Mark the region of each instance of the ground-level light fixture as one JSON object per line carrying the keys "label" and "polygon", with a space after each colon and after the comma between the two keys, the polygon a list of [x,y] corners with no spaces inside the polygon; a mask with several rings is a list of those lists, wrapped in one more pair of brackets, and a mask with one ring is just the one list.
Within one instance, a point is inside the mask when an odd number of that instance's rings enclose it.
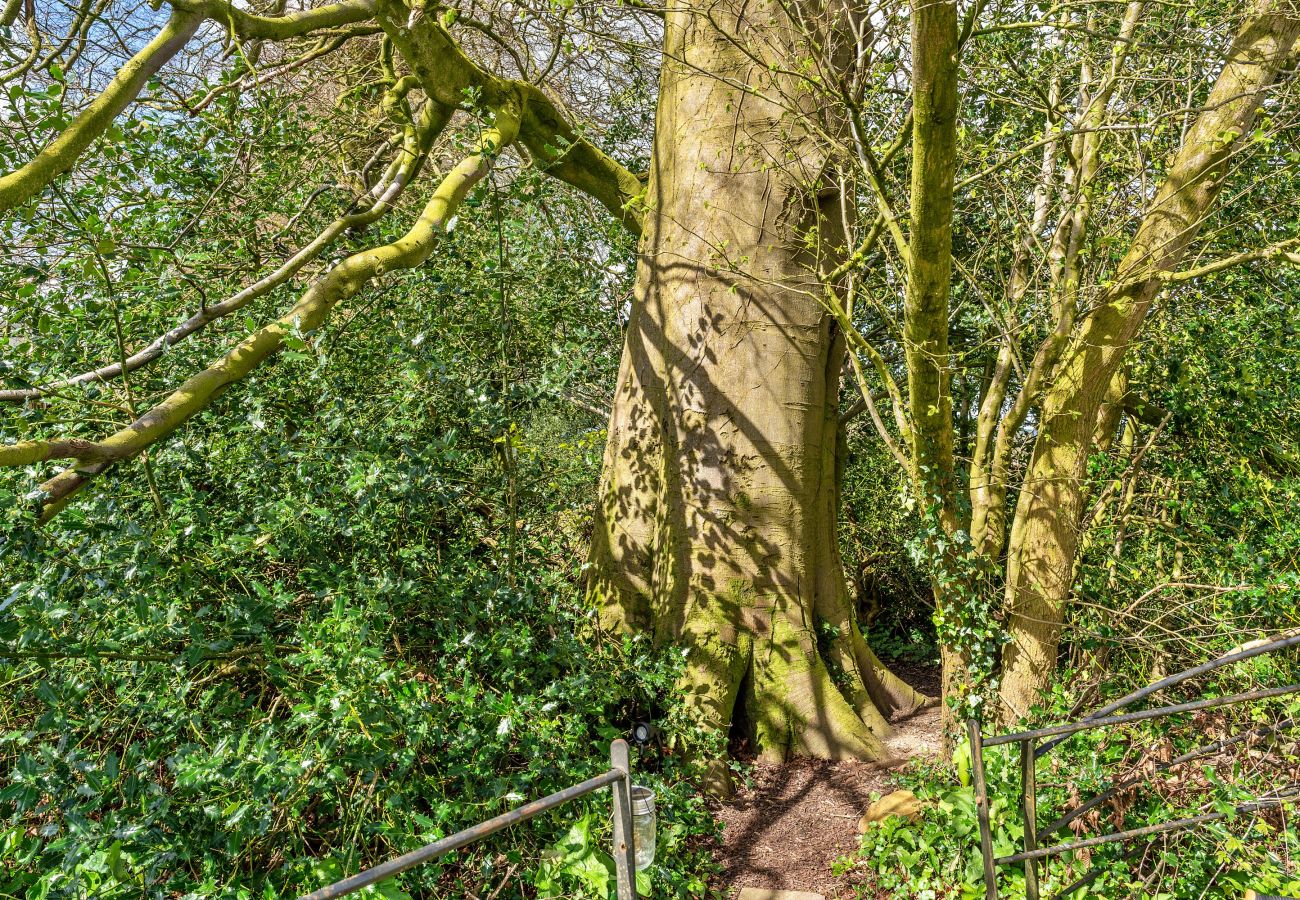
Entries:
{"label": "ground-level light fixture", "polygon": [[655,795],[649,788],[639,785],[633,785],[631,789],[631,800],[635,857],[635,867],[637,871],[645,870],[653,863],[656,850],[656,822]]}
{"label": "ground-level light fixture", "polygon": [[657,740],[659,737],[660,732],[659,728],[649,722],[639,721],[633,725],[631,732],[631,737],[634,742],[640,745],[645,745]]}

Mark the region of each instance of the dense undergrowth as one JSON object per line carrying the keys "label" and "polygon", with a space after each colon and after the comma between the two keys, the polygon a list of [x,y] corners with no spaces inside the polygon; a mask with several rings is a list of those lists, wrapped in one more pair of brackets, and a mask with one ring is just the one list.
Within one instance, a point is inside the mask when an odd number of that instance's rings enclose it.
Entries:
{"label": "dense undergrowth", "polygon": [[[1153,323],[1156,334],[1132,369],[1146,407],[1132,410],[1119,454],[1095,458],[1092,512],[1056,686],[1026,724],[1047,725],[1074,720],[1141,685],[1204,662],[1252,639],[1300,627],[1300,523],[1295,519],[1300,486],[1294,457],[1297,409],[1290,355],[1297,344],[1296,310],[1260,276],[1241,274],[1215,286],[1215,298],[1172,296]],[[1042,869],[1043,896],[1050,896],[1098,865],[1103,871],[1077,896],[1163,900],[1239,896],[1248,888],[1276,897],[1300,894],[1295,800],[1266,812],[1232,814],[1240,803],[1294,791],[1300,783],[1300,746],[1294,724],[1300,703],[1293,697],[1076,735],[1038,764],[1040,829],[1089,796],[1137,780],[1055,838],[1064,842],[1221,811],[1228,817],[1194,829],[1080,851],[1054,860]],[[972,898],[984,896],[974,799],[964,744],[952,759],[912,766],[900,782],[923,802],[917,822],[893,816],[865,833],[860,852],[836,864],[862,897]],[[1295,650],[1232,665],[1159,694],[1147,702],[1172,703],[1300,682]],[[996,856],[1022,850],[1019,758],[1013,745],[987,751]],[[1160,765],[1203,745],[1279,724],[1276,735],[1260,735],[1163,772]],[[910,526],[894,512],[869,518],[884,547],[905,544]],[[924,622],[887,617],[883,646],[900,651],[899,636],[925,639]],[[1024,896],[1023,865],[999,867],[1001,896]],[[847,526],[850,537],[862,531],[850,507]],[[896,558],[886,572],[906,572],[905,562]],[[1009,730],[986,722],[985,734]]]}
{"label": "dense undergrowth", "polygon": [[[674,660],[636,640],[597,640],[576,586],[582,539],[573,491],[585,488],[600,445],[566,408],[501,389],[438,344],[380,319],[388,339],[370,349],[398,365],[375,378],[304,351],[257,408],[232,395],[227,411],[245,419],[235,433],[203,432],[152,459],[156,483],[166,486],[160,515],[144,484],[124,478],[100,499],[72,509],[55,530],[37,535],[16,529],[7,550],[11,577],[3,637],[15,649],[2,666],[6,692],[0,750],[11,773],[0,797],[5,812],[0,893],[15,897],[290,896],[605,770],[610,739],[624,734],[635,717],[672,716],[659,706],[674,678]],[[576,820],[589,815],[598,852],[609,830],[603,794],[398,881],[389,891],[456,896],[547,880],[575,890],[585,857],[546,869],[540,862]],[[696,895],[708,866],[688,842],[712,827],[672,753],[637,762],[659,795],[666,829],[657,884],[670,894]],[[315,402],[308,410],[287,386],[304,385]],[[218,465],[188,450],[206,443]],[[419,285],[434,300],[438,285]]]}
{"label": "dense undergrowth", "polygon": [[[1222,814],[1222,819],[1064,854],[1039,863],[1040,894],[1047,898],[1091,875],[1075,896],[1172,900],[1240,895],[1249,888],[1267,896],[1293,896],[1300,891],[1300,874],[1294,865],[1300,846],[1294,819],[1300,748],[1293,728],[1270,729],[1300,714],[1300,701],[1258,704],[1248,712],[1209,711],[1152,723],[1080,733],[1037,762],[1038,846],[1070,842],[1120,831],[1155,827],[1199,816]],[[860,897],[902,896],[933,900],[974,900],[985,895],[974,787],[971,782],[969,744],[960,744],[952,764],[916,763],[901,774],[900,786],[914,792],[923,807],[915,819],[892,816],[868,828],[857,854],[834,864]],[[1009,856],[1025,849],[1018,744],[985,750],[994,856]],[[1294,674],[1266,662],[1213,681],[1208,689],[1228,691],[1247,681]],[[1000,897],[1025,896],[1024,863],[997,866]],[[1105,801],[1050,835],[1044,830],[1061,815],[1103,792]],[[1068,721],[1070,706],[1058,703],[1042,711],[1046,722]],[[1237,807],[1279,797],[1290,801],[1259,811]],[[1180,757],[1207,746],[1212,751],[1179,764]],[[1221,748],[1213,746],[1238,734],[1249,737]]]}

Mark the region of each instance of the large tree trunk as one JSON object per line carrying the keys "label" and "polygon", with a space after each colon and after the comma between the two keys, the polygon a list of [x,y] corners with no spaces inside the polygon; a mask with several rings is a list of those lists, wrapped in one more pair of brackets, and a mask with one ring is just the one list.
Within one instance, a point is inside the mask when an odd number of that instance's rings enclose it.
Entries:
{"label": "large tree trunk", "polygon": [[1262,96],[1291,57],[1300,24],[1290,0],[1256,0],[1201,113],[1178,151],[1118,270],[1117,283],[1086,317],[1061,360],[1043,401],[1040,428],[1010,534],[1006,587],[1011,641],[1004,651],[1001,695],[1005,718],[1013,719],[1026,713],[1049,683],[1056,661],[1066,602],[1072,586],[1084,503],[1087,462],[1093,449],[1101,409],[1126,353],[1164,282],[1161,276],[1177,269],[1217,199],[1228,163],[1241,135],[1250,133]]}
{"label": "large tree trunk", "polygon": [[[637,286],[614,402],[592,552],[591,593],[610,626],[643,630],[689,651],[683,690],[705,723],[722,729],[741,721],[765,757],[883,758],[888,714],[917,707],[925,699],[887,672],[871,652],[854,622],[836,541],[839,375],[845,351],[833,317],[823,304],[813,267],[843,244],[818,204],[824,161],[799,123],[811,111],[797,90],[761,62],[792,47],[797,36],[778,4],[725,2],[700,10],[673,9],[668,14],[646,228],[641,242]],[[818,641],[822,626],[835,636]]]}

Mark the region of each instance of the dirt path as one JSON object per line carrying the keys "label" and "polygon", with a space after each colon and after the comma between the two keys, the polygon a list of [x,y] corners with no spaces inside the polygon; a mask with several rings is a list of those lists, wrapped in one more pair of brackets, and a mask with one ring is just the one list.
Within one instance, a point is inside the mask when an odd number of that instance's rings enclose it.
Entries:
{"label": "dirt path", "polygon": [[[724,838],[716,856],[724,869],[721,883],[732,896],[744,887],[813,891],[829,898],[849,897],[847,886],[832,875],[831,866],[836,858],[855,851],[858,844],[858,821],[871,802],[873,792],[884,794],[892,790],[891,770],[867,763],[798,759],[782,765],[753,765],[749,782],[739,786],[735,797],[714,810],[724,825]],[[937,753],[939,742],[939,710],[936,706],[895,722],[895,732],[888,744],[899,760]],[[926,668],[900,666],[897,670],[910,683],[932,695],[937,691],[937,675]]]}

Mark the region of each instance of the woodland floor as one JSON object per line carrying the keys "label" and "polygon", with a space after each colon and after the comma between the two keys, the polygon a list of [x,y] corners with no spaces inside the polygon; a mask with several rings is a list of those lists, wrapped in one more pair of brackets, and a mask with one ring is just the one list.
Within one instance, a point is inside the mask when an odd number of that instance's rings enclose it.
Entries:
{"label": "woodland floor", "polygon": [[[716,855],[723,868],[719,885],[732,896],[747,887],[818,892],[829,899],[853,896],[846,881],[831,874],[832,862],[858,847],[858,822],[872,801],[873,792],[884,795],[894,790],[893,769],[869,763],[800,759],[779,765],[754,764],[745,783],[739,784],[734,798],[716,806],[715,813],[724,826],[724,836]],[[900,766],[916,756],[937,754],[940,737],[938,706],[894,721],[895,732],[888,743]],[[938,694],[938,669],[899,662],[890,666],[909,683],[932,696]]]}

